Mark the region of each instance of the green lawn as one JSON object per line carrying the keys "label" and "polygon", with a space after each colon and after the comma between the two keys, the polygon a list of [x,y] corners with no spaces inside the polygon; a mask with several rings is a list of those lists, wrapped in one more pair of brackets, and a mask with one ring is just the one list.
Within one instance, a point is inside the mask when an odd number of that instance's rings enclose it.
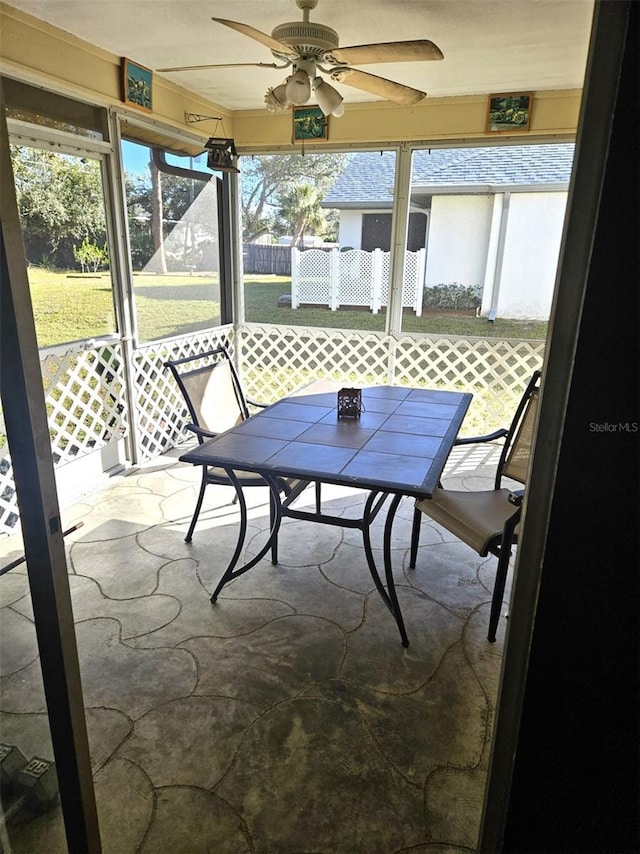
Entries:
{"label": "green lawn", "polygon": [[96,278],[68,278],[66,273],[30,267],[28,273],[39,347],[115,332],[115,325],[110,279],[107,274]]}
{"label": "green lawn", "polygon": [[[331,328],[347,328],[371,331],[384,331],[385,315],[381,313],[376,316],[367,310],[363,311],[347,309],[335,311],[320,307],[295,309],[278,308],[277,303],[279,295],[290,294],[290,278],[275,276],[246,276],[245,281],[245,312],[247,321],[280,324],[317,326]],[[417,317],[412,312],[404,315],[403,328],[404,332],[483,337],[545,340],[547,332],[548,322],[498,319],[492,324],[484,318],[430,314]]]}
{"label": "green lawn", "polygon": [[[116,330],[109,273],[90,276],[30,267],[29,278],[39,347],[108,334]],[[220,321],[217,278],[182,275],[157,276],[148,274],[134,274],[137,313],[141,340],[149,340],[173,336],[218,325]],[[370,311],[345,310],[331,311],[326,308],[291,309],[277,307],[278,297],[290,293],[290,278],[274,276],[246,276],[245,281],[245,319],[250,322],[384,331],[384,314],[373,315]],[[405,332],[482,337],[544,340],[547,332],[547,322],[498,320],[490,324],[484,318],[428,315],[417,317],[411,313],[404,316],[403,327]]]}
{"label": "green lawn", "polygon": [[[110,274],[84,275],[30,267],[29,278],[39,347],[108,334],[116,331]],[[217,277],[192,277],[188,275],[174,275],[160,276],[145,274],[134,274],[135,297],[139,331],[142,341],[164,338],[214,326],[220,324],[220,308]]]}

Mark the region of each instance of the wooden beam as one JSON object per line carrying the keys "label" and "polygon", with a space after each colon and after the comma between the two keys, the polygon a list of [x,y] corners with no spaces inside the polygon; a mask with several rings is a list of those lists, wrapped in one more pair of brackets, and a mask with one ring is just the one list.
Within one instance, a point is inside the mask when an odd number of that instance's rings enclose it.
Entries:
{"label": "wooden beam", "polygon": [[[74,624],[40,366],[21,230],[19,220],[4,108],[0,117],[0,392],[17,493],[38,646],[68,847],[70,851],[100,854],[101,846],[92,776]],[[0,104],[4,103],[0,82]]]}

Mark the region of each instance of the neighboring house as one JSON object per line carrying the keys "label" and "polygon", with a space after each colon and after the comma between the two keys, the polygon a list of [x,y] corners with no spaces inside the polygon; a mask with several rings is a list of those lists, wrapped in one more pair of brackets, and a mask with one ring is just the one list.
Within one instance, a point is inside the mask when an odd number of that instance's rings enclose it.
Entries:
{"label": "neighboring house", "polygon": [[[514,318],[548,319],[550,312],[574,150],[570,143],[421,150],[414,152],[407,247],[411,252],[426,247],[425,286],[456,284],[482,288],[482,314],[491,318],[498,316]],[[394,152],[356,153],[323,200],[322,207],[340,210],[339,242],[341,248],[390,250],[391,216],[395,166]]]}

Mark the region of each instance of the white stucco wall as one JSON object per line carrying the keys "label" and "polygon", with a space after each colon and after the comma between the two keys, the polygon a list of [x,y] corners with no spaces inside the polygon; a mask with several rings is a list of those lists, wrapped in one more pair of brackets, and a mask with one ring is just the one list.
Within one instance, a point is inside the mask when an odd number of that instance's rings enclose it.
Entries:
{"label": "white stucco wall", "polygon": [[429,230],[425,279],[427,286],[457,283],[467,286],[483,285],[493,205],[493,195],[444,195],[433,197]]}
{"label": "white stucco wall", "polygon": [[549,192],[545,193],[512,193],[510,199],[502,267],[498,283],[497,316],[507,318],[548,319],[550,314],[567,198],[567,192]]}
{"label": "white stucco wall", "polygon": [[339,234],[338,238],[340,247],[350,247],[354,249],[361,249],[362,221],[362,211],[344,210],[340,212],[339,229]]}
{"label": "white stucco wall", "polygon": [[[485,316],[495,307],[497,317],[523,319],[549,319],[567,198],[567,191],[554,192],[510,193],[507,208],[503,209],[504,195],[442,195],[433,197],[428,235],[425,281],[427,286],[456,283],[466,286],[484,286],[482,312]],[[340,216],[339,247],[361,248],[362,211],[342,211]],[[502,222],[506,215],[503,251],[498,251]]]}

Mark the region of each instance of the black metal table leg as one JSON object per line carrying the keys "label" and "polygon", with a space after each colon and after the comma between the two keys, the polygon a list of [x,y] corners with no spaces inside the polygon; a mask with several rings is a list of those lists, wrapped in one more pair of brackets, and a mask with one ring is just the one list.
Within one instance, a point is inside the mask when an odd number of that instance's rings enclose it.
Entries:
{"label": "black metal table leg", "polygon": [[368,568],[377,590],[386,606],[391,610],[391,604],[386,590],[381,579],[376,565],[371,544],[370,531],[371,522],[373,521],[372,508],[377,497],[380,496],[383,503],[386,499],[387,495],[372,490],[366,500],[360,527],[362,531],[364,549]]}
{"label": "black metal table leg", "polygon": [[391,543],[393,522],[399,505],[402,498],[401,494],[394,495],[385,520],[384,535],[384,564],[388,593],[392,606],[391,610],[396,620],[401,637],[403,647],[408,647],[409,641],[407,636],[394,582],[391,557]]}
{"label": "black metal table leg", "polygon": [[[362,529],[365,553],[369,570],[379,594],[396,621],[400,634],[403,646],[407,647],[409,643],[396,593],[391,564],[391,537],[392,527],[396,512],[402,497],[401,495],[394,495],[385,520],[384,535],[384,561],[386,588],[382,582],[375,561],[371,545],[370,532],[370,526],[381,505],[388,497],[388,493],[379,493],[374,491],[370,493],[365,504],[362,521]],[[381,496],[380,500],[374,505],[377,496]],[[372,516],[372,507],[374,511]]]}
{"label": "black metal table leg", "polygon": [[272,523],[270,533],[265,545],[250,561],[236,570],[235,568],[242,552],[246,536],[247,526],[247,513],[246,502],[240,482],[233,470],[224,468],[235,489],[240,509],[240,528],[236,545],[232,558],[216,587],[211,597],[211,602],[215,603],[220,592],[226,583],[230,580],[240,576],[257,564],[269,551],[276,540],[282,517],[280,497],[276,480],[265,475],[265,480],[270,490],[270,502],[272,506]]}
{"label": "black metal table leg", "polygon": [[289,499],[281,500],[277,479],[269,474],[262,474],[270,490],[271,528],[267,541],[257,554],[246,564],[236,568],[244,545],[247,527],[247,515],[246,504],[240,483],[233,470],[224,468],[235,488],[240,508],[240,529],[234,553],[211,598],[214,603],[225,584],[254,567],[271,550],[274,557],[274,547],[283,516],[343,527],[357,528],[361,530],[368,569],[380,597],[396,621],[403,646],[407,647],[409,643],[395,588],[391,564],[391,537],[393,521],[402,496],[393,494],[384,527],[384,565],[386,586],[380,575],[371,544],[371,526],[390,494],[377,490],[372,490],[367,497],[361,519],[345,519],[325,514],[293,509],[289,507]]}

